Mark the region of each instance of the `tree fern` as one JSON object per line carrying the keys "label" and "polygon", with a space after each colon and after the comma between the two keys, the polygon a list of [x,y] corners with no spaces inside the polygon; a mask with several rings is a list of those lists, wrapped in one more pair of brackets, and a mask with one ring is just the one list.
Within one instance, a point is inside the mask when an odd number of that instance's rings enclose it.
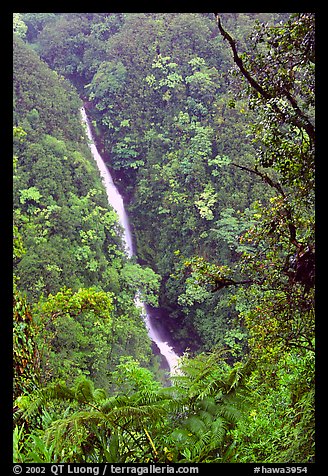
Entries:
{"label": "tree fern", "polygon": [[192,359],[184,358],[180,364],[181,374],[173,377],[173,381],[180,392],[187,389],[189,398],[202,399],[209,395],[221,393],[227,394],[238,388],[239,389],[245,384],[245,380],[252,370],[254,363],[250,360],[245,363],[237,363],[232,369],[226,362],[226,356],[223,350],[211,352],[207,354],[203,353],[198,355]]}
{"label": "tree fern", "polygon": [[181,367],[182,374],[174,378],[174,386],[163,388],[138,366],[135,361],[125,361],[120,368],[124,390],[108,397],[102,389],[95,389],[93,383],[84,377],[79,377],[71,387],[62,382],[56,382],[17,401],[20,413],[27,419],[35,415],[40,415],[55,402],[69,402],[69,409],[63,416],[57,416],[52,422],[49,414],[44,428],[43,441],[46,449],[51,450],[55,459],[64,462],[100,462],[104,461],[121,462],[165,462],[173,460],[177,462],[220,462],[227,446],[227,433],[236,423],[241,415],[244,397],[243,386],[245,367],[240,365],[233,369],[229,367],[219,353],[202,354],[193,360],[186,359]]}
{"label": "tree fern", "polygon": [[110,430],[110,424],[107,418],[101,412],[86,410],[84,411],[76,412],[66,418],[57,420],[45,431],[45,439],[48,445],[54,445],[57,454],[61,454],[61,461],[66,462],[74,461],[77,462],[81,462],[85,460],[85,449],[90,439],[90,435],[94,434],[94,429],[101,427],[102,432]]}
{"label": "tree fern", "polygon": [[[191,415],[183,421],[181,427],[174,430],[171,435],[171,444],[174,444],[176,449],[180,454],[176,455],[179,462],[208,462],[217,460],[226,434],[227,427],[227,423],[219,414],[219,407],[215,404],[214,399],[209,399],[212,401],[206,404],[202,401],[203,410]],[[204,409],[206,406],[207,410]]]}
{"label": "tree fern", "polygon": [[223,460],[224,454],[229,446],[228,430],[234,427],[244,414],[247,403],[245,396],[247,378],[253,367],[253,362],[235,364],[232,369],[226,364],[224,352],[220,351],[207,354],[203,353],[192,359],[186,358],[182,359],[180,375],[174,377],[174,384],[171,390],[180,403],[174,422],[176,427],[166,440],[167,444],[173,453],[176,461],[183,462],[219,462]]}
{"label": "tree fern", "polygon": [[157,391],[157,386],[150,383],[146,385],[139,385],[139,390],[127,394],[108,397],[101,389],[95,389],[92,382],[84,377],[79,377],[71,388],[63,382],[54,382],[46,387],[18,400],[19,413],[26,419],[39,414],[53,402],[69,401],[71,408],[70,412],[48,424],[44,432],[44,441],[47,448],[53,448],[55,453],[63,462],[76,461],[80,462],[92,460],[100,462],[98,458],[120,458],[115,462],[122,462],[135,461],[136,450],[140,458],[150,460],[155,457],[154,444],[151,434],[154,428],[160,427],[171,407],[172,397],[169,392]]}
{"label": "tree fern", "polygon": [[15,419],[22,418],[20,419],[27,420],[41,411],[41,408],[48,402],[56,399],[61,400],[68,400],[73,401],[75,398],[75,389],[68,388],[64,382],[61,381],[50,384],[43,388],[39,388],[29,394],[18,397],[15,401],[16,412],[15,413]]}

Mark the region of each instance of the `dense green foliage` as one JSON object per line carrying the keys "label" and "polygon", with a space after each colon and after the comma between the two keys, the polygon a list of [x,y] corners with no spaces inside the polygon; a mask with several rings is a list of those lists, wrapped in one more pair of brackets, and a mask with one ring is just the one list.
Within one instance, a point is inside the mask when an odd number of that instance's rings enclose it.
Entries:
{"label": "dense green foliage", "polygon": [[[45,372],[58,377],[65,374],[67,379],[83,373],[99,376],[104,386],[106,372],[119,361],[119,356],[128,352],[145,363],[149,361],[150,349],[140,315],[134,304],[134,293],[140,288],[144,300],[156,304],[157,276],[150,270],[127,260],[122,249],[120,230],[115,212],[109,207],[96,165],[90,156],[79,114],[80,100],[70,85],[47,67],[30,48],[17,39],[14,44],[15,78],[14,82],[15,100],[14,152],[15,156],[14,189],[14,215],[15,233],[14,262],[15,281],[19,293],[24,292],[35,310],[33,314],[40,343],[45,332],[48,343],[52,341],[48,362],[42,362]],[[88,364],[85,360],[90,345],[93,350]],[[93,343],[93,338],[98,338],[98,344]],[[107,309],[103,316],[103,306]],[[24,304],[19,296],[18,302]],[[86,327],[88,321],[91,328]]]}
{"label": "dense green foliage", "polygon": [[[14,17],[14,251],[15,409],[14,460],[20,462],[284,462],[314,462],[314,152],[314,14],[271,14],[125,13],[23,13]],[[95,163],[90,156],[79,114],[82,102],[77,93],[87,102],[100,148],[125,197],[132,223],[138,258],[129,259],[124,255],[117,216],[108,204]],[[165,311],[167,325],[173,337],[186,351],[170,387],[163,385],[134,297],[139,289],[143,300]]]}

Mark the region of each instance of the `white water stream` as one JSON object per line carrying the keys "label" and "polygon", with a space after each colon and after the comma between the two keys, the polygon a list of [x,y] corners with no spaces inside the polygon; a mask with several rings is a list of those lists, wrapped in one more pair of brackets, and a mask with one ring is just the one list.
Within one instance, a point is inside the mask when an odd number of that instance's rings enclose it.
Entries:
{"label": "white water stream", "polygon": [[[82,121],[86,126],[87,135],[89,140],[89,146],[101,174],[106,191],[109,203],[117,213],[120,225],[122,226],[125,249],[127,255],[130,259],[134,253],[132,236],[128,218],[124,206],[123,200],[114,183],[111,175],[105,163],[100,155],[94,142],[90,124],[83,106],[81,110]],[[137,295],[135,299],[136,306],[140,308],[142,312],[149,337],[157,346],[160,352],[167,362],[171,375],[178,372],[178,356],[170,345],[161,337],[160,333],[153,324],[151,319],[144,304]]]}

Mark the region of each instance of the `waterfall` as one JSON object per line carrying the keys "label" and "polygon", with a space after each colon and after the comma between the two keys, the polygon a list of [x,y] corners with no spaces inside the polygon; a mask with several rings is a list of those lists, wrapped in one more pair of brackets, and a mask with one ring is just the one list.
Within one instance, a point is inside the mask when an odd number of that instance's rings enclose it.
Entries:
{"label": "waterfall", "polygon": [[[87,135],[91,152],[100,172],[107,195],[109,203],[117,213],[119,221],[123,231],[123,238],[126,255],[130,258],[134,255],[133,242],[129,221],[124,206],[123,199],[114,183],[111,175],[105,163],[100,155],[94,142],[90,124],[84,106],[81,110],[82,120],[86,127]],[[163,338],[160,334],[159,330],[155,327],[144,303],[140,300],[138,294],[135,298],[136,306],[140,308],[143,316],[149,337],[155,343],[158,348],[160,353],[165,359],[168,365],[171,375],[178,372],[178,356],[170,345]]]}

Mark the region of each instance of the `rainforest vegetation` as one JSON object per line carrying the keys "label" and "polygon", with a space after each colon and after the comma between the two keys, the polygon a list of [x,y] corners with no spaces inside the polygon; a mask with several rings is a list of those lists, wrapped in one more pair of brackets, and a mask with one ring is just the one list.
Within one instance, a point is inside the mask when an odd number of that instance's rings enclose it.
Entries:
{"label": "rainforest vegetation", "polygon": [[[315,144],[314,111],[315,19],[312,13],[15,13],[13,21],[14,111],[13,137],[14,307],[14,424],[13,457],[15,462],[212,463],[310,463],[315,461],[314,440],[314,298],[315,276],[314,197],[314,160]],[[81,121],[80,109],[84,103],[100,150],[126,203],[136,251],[132,258],[126,257],[117,215],[110,206]],[[182,351],[178,373],[168,378],[155,354],[134,296],[139,292],[143,301],[160,313],[175,346]]]}

